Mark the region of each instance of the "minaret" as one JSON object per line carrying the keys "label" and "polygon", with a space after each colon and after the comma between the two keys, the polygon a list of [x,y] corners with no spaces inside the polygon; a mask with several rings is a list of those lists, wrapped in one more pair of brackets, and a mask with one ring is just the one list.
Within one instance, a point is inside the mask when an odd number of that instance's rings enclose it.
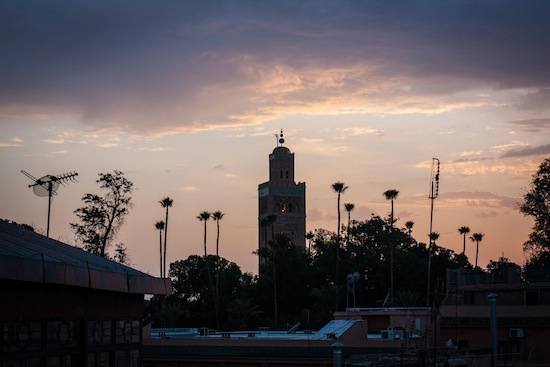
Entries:
{"label": "minaret", "polygon": [[294,155],[288,148],[283,146],[284,142],[283,133],[281,128],[277,146],[269,156],[269,181],[260,184],[258,189],[259,197],[259,249],[265,248],[272,239],[272,235],[281,233],[287,235],[295,246],[305,251],[306,217],[305,182],[296,183],[294,179],[295,175],[294,168]]}

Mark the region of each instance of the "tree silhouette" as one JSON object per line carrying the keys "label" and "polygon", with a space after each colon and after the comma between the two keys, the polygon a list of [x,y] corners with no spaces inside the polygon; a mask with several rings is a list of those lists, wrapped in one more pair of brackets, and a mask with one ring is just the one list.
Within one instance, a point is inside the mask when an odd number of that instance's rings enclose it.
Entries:
{"label": "tree silhouette", "polygon": [[475,233],[470,237],[471,241],[476,242],[476,253],[475,264],[475,268],[477,268],[478,264],[478,256],[479,244],[482,240],[484,236],[484,234],[480,233]]}
{"label": "tree silhouette", "polygon": [[461,226],[463,227],[458,228],[458,232],[462,235],[463,235],[463,250],[462,254],[465,255],[466,240],[466,236],[469,232],[470,234],[470,228],[466,226]]}
{"label": "tree silhouette", "polygon": [[524,250],[529,256],[528,265],[548,266],[550,261],[550,158],[546,158],[540,165],[538,170],[532,179],[529,190],[525,193],[523,202],[520,206],[521,213],[534,219],[534,223],[529,238],[523,245]]}
{"label": "tree silhouette", "polygon": [[[220,227],[220,221],[224,216],[225,214],[220,211],[215,211],[217,212],[212,213],[212,217],[216,222],[217,229],[216,238],[216,261],[220,260],[219,259],[219,249]],[[219,296],[219,266],[217,262],[216,263],[216,270],[215,279],[216,277],[215,292],[216,304],[219,310],[220,297]]]}
{"label": "tree silhouette", "polygon": [[[85,250],[103,257],[109,258],[107,248],[113,244],[120,229],[125,223],[125,219],[133,205],[132,198],[133,183],[124,177],[124,173],[120,171],[116,170],[112,173],[99,173],[99,179],[95,181],[100,185],[100,188],[104,193],[103,197],[96,194],[85,194],[82,199],[86,206],[76,209],[74,212],[79,219],[81,223],[71,223],[70,225],[75,234],[77,241],[83,242]],[[117,252],[116,259],[126,259],[125,249],[122,244],[116,244]],[[120,256],[122,251],[124,256]]]}
{"label": "tree silhouette", "polygon": [[347,233],[347,246],[349,246],[349,231],[351,220],[351,212],[354,208],[356,206],[352,203],[346,203],[345,202],[344,207],[348,214],[348,218]]}
{"label": "tree silhouette", "polygon": [[409,221],[405,222],[405,228],[407,229],[408,233],[409,245],[411,245],[412,241],[412,229],[415,223],[413,222],[415,221]]}
{"label": "tree silhouette", "polygon": [[[393,232],[394,216],[394,201],[397,197],[400,192],[394,189],[390,189],[383,193],[386,199],[391,201],[390,227],[390,233]],[[390,291],[391,301],[393,304],[394,284],[394,244],[390,235]]]}
{"label": "tree silhouette", "polygon": [[210,284],[210,287],[212,291],[212,295],[214,300],[214,304],[216,321],[216,325],[218,329],[220,328],[219,317],[217,306],[216,297],[216,292],[214,286],[214,282],[213,282],[211,269],[207,257],[208,257],[207,250],[207,222],[211,217],[212,214],[207,211],[202,211],[196,218],[204,222],[204,256],[206,263],[208,276]]}
{"label": "tree silhouette", "polygon": [[166,264],[167,242],[168,224],[169,212],[169,208],[172,207],[173,203],[173,199],[169,198],[170,197],[166,197],[159,201],[159,202],[163,208],[166,208],[165,222],[164,237],[164,251],[163,258],[164,256],[163,263],[163,277],[166,277]]}
{"label": "tree silhouette", "polygon": [[333,191],[337,193],[337,204],[338,226],[337,232],[336,255],[336,267],[335,284],[338,285],[339,283],[339,261],[340,243],[341,217],[340,206],[340,202],[341,194],[345,192],[348,188],[343,182],[337,182],[331,185]]}
{"label": "tree silhouette", "polygon": [[157,221],[155,224],[155,228],[160,231],[159,232],[159,242],[160,262],[160,277],[163,277],[163,254],[162,249],[163,251],[162,240],[162,233],[165,228],[165,222],[161,220],[162,221]]}

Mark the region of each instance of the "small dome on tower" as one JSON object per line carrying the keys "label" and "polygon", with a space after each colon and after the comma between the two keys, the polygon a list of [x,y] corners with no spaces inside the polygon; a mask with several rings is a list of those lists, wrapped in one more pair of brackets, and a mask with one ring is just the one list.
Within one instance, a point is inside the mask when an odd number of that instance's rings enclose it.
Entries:
{"label": "small dome on tower", "polygon": [[273,154],[283,155],[284,154],[291,154],[291,152],[287,147],[279,146],[280,147],[276,147],[273,151]]}

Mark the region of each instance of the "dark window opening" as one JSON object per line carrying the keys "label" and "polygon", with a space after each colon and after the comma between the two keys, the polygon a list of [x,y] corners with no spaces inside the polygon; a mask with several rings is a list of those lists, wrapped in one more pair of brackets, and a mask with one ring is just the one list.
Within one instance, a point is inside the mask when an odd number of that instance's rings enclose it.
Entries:
{"label": "dark window opening", "polygon": [[463,295],[463,301],[464,305],[471,305],[475,304],[475,300],[474,293],[472,292],[465,292]]}
{"label": "dark window opening", "polygon": [[540,295],[539,291],[526,291],[525,294],[525,304],[526,306],[535,305],[539,305],[540,303]]}
{"label": "dark window opening", "polygon": [[287,169],[286,173],[286,177],[288,180],[289,176],[289,172]]}
{"label": "dark window opening", "polygon": [[283,176],[283,172],[281,169],[280,173],[280,177],[282,180]]}
{"label": "dark window opening", "polygon": [[283,212],[283,213],[287,211],[287,207],[286,203],[283,203],[282,205],[281,212]]}

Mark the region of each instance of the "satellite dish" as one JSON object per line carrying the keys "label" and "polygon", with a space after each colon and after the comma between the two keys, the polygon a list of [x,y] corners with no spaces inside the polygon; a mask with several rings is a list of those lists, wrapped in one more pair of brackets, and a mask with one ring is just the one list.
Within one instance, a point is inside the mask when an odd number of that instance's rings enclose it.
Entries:
{"label": "satellite dish", "polygon": [[33,191],[37,196],[41,197],[45,197],[49,196],[51,191],[51,194],[56,195],[60,184],[58,180],[55,176],[47,175],[35,181],[35,185],[32,185]]}
{"label": "satellite dish", "polygon": [[57,191],[60,184],[64,184],[70,181],[74,182],[76,181],[75,177],[79,174],[75,172],[71,172],[63,174],[57,176],[49,175],[44,176],[39,179],[37,179],[26,171],[22,170],[21,172],[29,178],[35,182],[28,186],[33,188],[33,192],[40,197],[48,197],[48,210],[47,227],[46,236],[49,237],[49,231],[50,217],[52,196],[57,195]]}

